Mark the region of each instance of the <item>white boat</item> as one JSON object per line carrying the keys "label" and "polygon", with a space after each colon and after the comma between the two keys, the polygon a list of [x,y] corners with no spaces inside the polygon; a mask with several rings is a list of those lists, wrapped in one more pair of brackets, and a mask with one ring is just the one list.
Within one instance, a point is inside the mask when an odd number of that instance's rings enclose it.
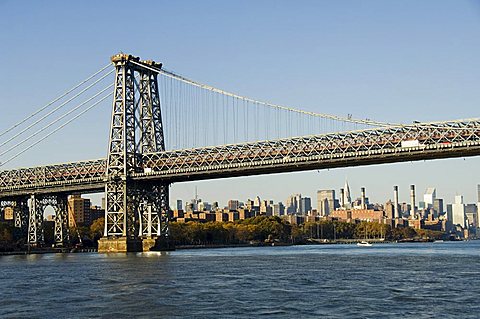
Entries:
{"label": "white boat", "polygon": [[366,241],[362,241],[358,243],[357,242],[357,246],[366,247],[371,247],[372,245],[372,244]]}

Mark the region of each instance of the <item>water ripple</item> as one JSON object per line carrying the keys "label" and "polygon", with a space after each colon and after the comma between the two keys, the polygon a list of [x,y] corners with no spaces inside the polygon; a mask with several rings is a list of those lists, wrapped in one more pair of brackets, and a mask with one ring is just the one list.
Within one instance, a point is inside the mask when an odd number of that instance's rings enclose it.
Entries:
{"label": "water ripple", "polygon": [[0,317],[5,318],[203,318],[320,318],[457,318],[477,318],[480,310],[477,299],[480,294],[480,242],[435,244],[389,244],[377,245],[367,250],[351,245],[207,249],[161,253],[121,254],[61,254],[0,257],[0,277],[3,287],[0,291]]}

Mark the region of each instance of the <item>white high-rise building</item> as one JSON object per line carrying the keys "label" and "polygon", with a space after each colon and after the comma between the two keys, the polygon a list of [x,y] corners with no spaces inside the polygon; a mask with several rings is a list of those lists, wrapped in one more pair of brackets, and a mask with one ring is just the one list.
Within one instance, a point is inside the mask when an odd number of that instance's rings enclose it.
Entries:
{"label": "white high-rise building", "polygon": [[318,214],[321,216],[327,216],[332,212],[335,210],[335,191],[333,190],[318,190],[317,193],[317,202]]}
{"label": "white high-rise building", "polygon": [[465,206],[463,202],[463,196],[461,195],[456,195],[455,198],[455,202],[452,206],[452,222],[453,226],[458,225],[459,225],[463,228],[465,228]]}
{"label": "white high-rise building", "polygon": [[254,207],[260,207],[261,205],[261,200],[259,196],[256,196],[254,200]]}
{"label": "white high-rise building", "polygon": [[424,195],[425,209],[428,210],[429,208],[433,208],[434,203],[436,198],[436,189],[433,187],[428,187]]}

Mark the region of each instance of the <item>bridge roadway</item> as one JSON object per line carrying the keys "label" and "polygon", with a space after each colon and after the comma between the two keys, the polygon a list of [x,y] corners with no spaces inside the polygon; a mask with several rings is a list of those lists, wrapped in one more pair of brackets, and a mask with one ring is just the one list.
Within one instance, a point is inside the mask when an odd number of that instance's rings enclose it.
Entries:
{"label": "bridge roadway", "polygon": [[[144,154],[141,158],[143,171],[130,175],[131,180],[159,180],[171,182],[177,182],[295,171],[399,162],[480,155],[480,119],[447,122],[423,123],[385,128],[308,136],[268,141],[236,144]],[[104,191],[106,166],[106,159],[95,160],[17,169],[0,172],[0,200],[36,193],[87,193]]]}

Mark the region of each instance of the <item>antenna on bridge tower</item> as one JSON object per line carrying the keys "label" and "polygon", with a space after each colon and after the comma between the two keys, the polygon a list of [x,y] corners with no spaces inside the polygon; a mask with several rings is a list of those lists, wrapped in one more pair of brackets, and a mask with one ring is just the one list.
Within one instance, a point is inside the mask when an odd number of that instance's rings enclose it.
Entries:
{"label": "antenna on bridge tower", "polygon": [[168,183],[153,181],[132,181],[132,174],[144,172],[143,154],[147,153],[164,151],[165,147],[159,94],[156,69],[160,69],[162,65],[151,61],[142,61],[137,57],[127,54],[120,53],[110,58],[116,70],[109,147],[107,160],[106,183],[106,203],[104,236],[99,243],[99,252],[118,251],[135,251],[150,250],[158,240],[164,240],[169,236],[168,221]]}

